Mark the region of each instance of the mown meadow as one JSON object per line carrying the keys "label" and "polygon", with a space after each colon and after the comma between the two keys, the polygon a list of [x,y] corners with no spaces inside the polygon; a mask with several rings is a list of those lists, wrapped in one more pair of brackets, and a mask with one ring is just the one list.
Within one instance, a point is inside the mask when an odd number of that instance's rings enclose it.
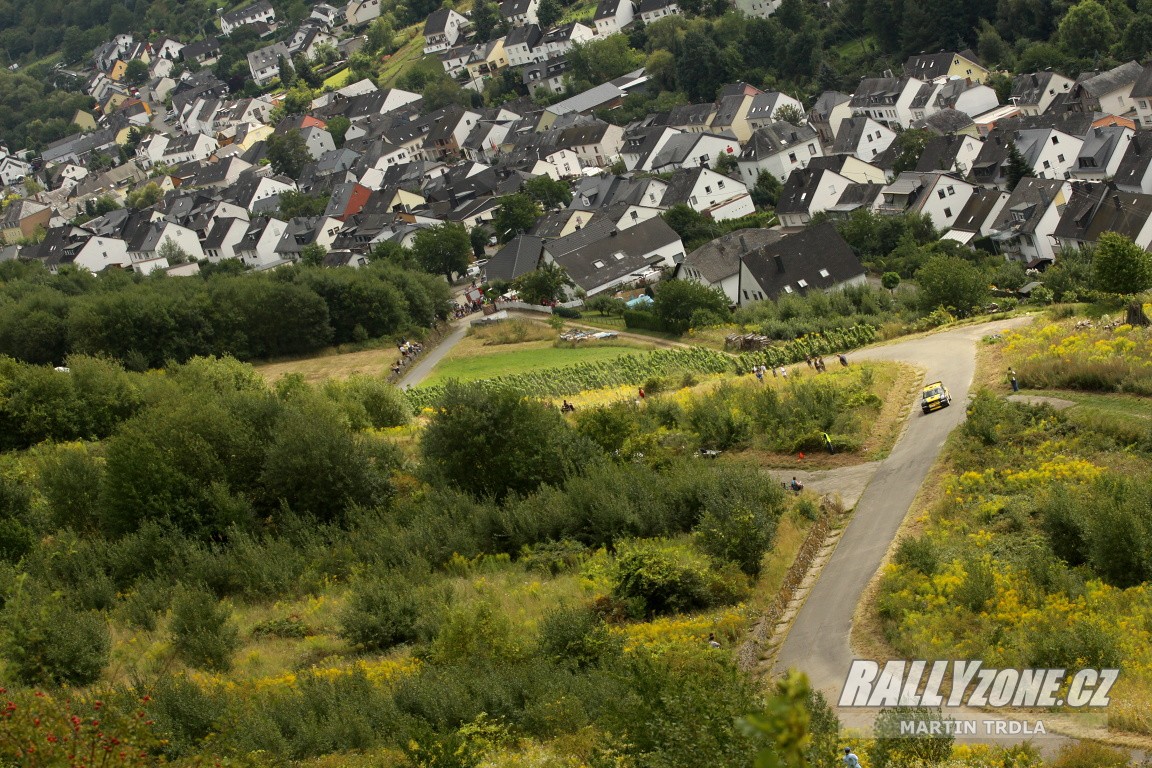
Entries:
{"label": "mown meadow", "polygon": [[997,360],[1014,370],[1024,394],[1066,395],[1076,406],[1059,412],[1048,405],[1007,401],[1007,375],[995,391],[984,389],[971,402],[967,421],[950,440],[936,502],[927,509],[913,533],[901,541],[881,584],[876,607],[887,643],[898,656],[912,658],[979,658],[991,667],[1119,667],[1122,671],[1106,714],[1109,727],[1145,735],[1152,733],[1149,705],[1152,701],[1152,565],[1152,401],[1120,393],[1147,394],[1152,374],[1152,334],[1149,329],[1066,317],[986,340],[996,346]]}

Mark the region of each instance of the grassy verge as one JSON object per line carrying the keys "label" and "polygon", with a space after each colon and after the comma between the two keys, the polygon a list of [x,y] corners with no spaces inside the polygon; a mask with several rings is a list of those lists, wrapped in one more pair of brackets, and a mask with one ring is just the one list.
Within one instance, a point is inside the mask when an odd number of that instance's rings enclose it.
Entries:
{"label": "grassy verge", "polygon": [[419,60],[423,55],[424,38],[422,34],[422,25],[415,25],[406,29],[401,33],[407,36],[407,42],[388,58],[380,68],[378,72],[378,85],[382,88],[393,87],[409,66]]}

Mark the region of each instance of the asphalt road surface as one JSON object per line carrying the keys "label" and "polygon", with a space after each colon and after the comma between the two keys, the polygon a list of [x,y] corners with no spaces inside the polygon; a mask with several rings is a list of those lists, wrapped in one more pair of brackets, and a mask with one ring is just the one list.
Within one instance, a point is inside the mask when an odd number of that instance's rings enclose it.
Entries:
{"label": "asphalt road surface", "polygon": [[[853,516],[838,545],[798,613],[776,657],[774,671],[779,674],[792,667],[804,671],[815,689],[821,690],[834,707],[838,701],[854,655],[849,643],[853,617],[864,591],[880,567],[892,541],[951,431],[963,422],[975,367],[975,347],[985,335],[1029,323],[1030,318],[1016,318],[961,328],[858,352],[850,358],[911,362],[925,370],[925,382],[943,381],[950,391],[953,406],[926,415],[913,403],[906,429],[887,459],[881,462],[860,498]],[[877,713],[876,709],[837,709],[837,713],[847,727],[868,728]],[[957,718],[987,721],[1003,718],[1003,713],[985,713],[973,710],[954,710],[946,713]],[[1036,745],[1046,749],[1066,740],[1060,737],[1034,738]],[[957,737],[957,741],[997,741],[983,736],[986,728],[981,721],[977,738]],[[1025,737],[1007,739],[1020,742]]]}

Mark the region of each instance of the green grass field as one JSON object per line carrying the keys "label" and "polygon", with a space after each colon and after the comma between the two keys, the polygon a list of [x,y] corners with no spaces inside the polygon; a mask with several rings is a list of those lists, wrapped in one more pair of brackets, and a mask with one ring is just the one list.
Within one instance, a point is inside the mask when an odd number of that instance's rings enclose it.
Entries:
{"label": "green grass field", "polygon": [[1124,418],[1152,419],[1152,403],[1149,399],[1133,395],[1095,393],[1070,390],[1056,389],[1052,390],[1021,390],[1022,394],[1059,398],[1075,402],[1077,409],[1086,409]]}
{"label": "green grass field", "polygon": [[550,341],[534,342],[493,347],[476,347],[469,343],[470,339],[463,342],[435,368],[431,376],[423,382],[422,386],[435,385],[451,379],[471,381],[558,367],[584,362],[594,363],[614,359],[622,355],[644,351],[646,347],[639,345],[600,345],[593,341],[587,346],[572,348],[556,348]]}

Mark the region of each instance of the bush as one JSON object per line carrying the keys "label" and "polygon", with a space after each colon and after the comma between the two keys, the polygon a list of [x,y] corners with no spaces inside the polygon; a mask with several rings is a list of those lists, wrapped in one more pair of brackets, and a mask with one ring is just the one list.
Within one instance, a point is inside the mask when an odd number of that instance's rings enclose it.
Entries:
{"label": "bush", "polygon": [[95,612],[77,610],[64,602],[63,598],[21,578],[15,586],[15,594],[8,596],[0,616],[0,651],[8,662],[8,671],[17,680],[28,685],[88,685],[98,680],[109,659],[111,641],[107,623]]}
{"label": "bush", "polygon": [[619,599],[640,601],[649,616],[683,612],[708,607],[709,601],[706,586],[706,567],[696,561],[683,549],[664,543],[653,541],[636,542],[620,547],[614,569],[613,595]]}
{"label": "bush", "polygon": [[297,639],[307,637],[315,632],[297,616],[292,616],[273,618],[256,624],[251,631],[252,637],[271,637]]}
{"label": "bush", "polygon": [[589,606],[574,607],[560,607],[546,614],[540,625],[538,642],[541,654],[559,663],[581,668],[596,665],[608,658],[617,656],[622,649],[622,638],[611,633],[603,619]]}
{"label": "bush", "polygon": [[573,307],[553,306],[553,314],[562,318],[571,319],[578,319],[582,317],[581,311]]}
{"label": "bush", "polygon": [[517,659],[525,650],[508,617],[486,600],[475,603],[457,606],[448,613],[432,646],[431,655],[439,664],[501,664]]}
{"label": "bush", "polygon": [[130,625],[146,631],[155,631],[158,616],[167,610],[171,602],[171,587],[166,583],[153,579],[141,580],[132,591],[124,595],[118,608],[119,615]]}
{"label": "bush", "polygon": [[345,608],[340,619],[341,625],[340,636],[363,650],[385,650],[400,644],[415,641],[419,636],[417,631],[420,615],[420,603],[416,586],[409,581],[395,574],[387,574],[380,576],[371,576],[359,579],[354,583]]}
{"label": "bush", "polygon": [[231,619],[231,611],[228,605],[220,602],[204,588],[184,586],[178,591],[173,600],[170,632],[174,649],[178,657],[186,663],[197,668],[227,671],[231,666],[231,657],[239,646],[239,634]]}
{"label": "bush", "polygon": [[706,489],[702,496],[704,512],[695,529],[697,541],[704,552],[715,559],[735,563],[746,575],[755,576],[759,574],[764,554],[771,549],[784,503],[784,493],[775,483],[763,478],[759,478],[759,483],[747,482],[735,487]]}

